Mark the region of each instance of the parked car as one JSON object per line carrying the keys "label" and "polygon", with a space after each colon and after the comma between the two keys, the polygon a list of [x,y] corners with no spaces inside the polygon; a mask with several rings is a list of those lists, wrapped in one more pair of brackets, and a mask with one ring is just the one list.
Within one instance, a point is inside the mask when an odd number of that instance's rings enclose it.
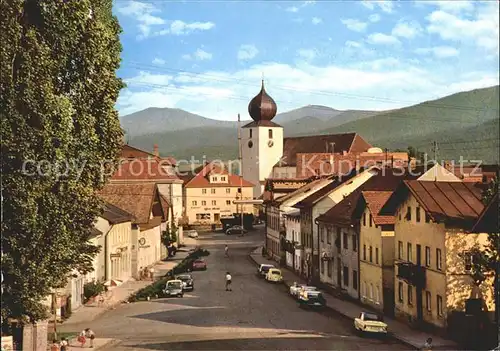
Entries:
{"label": "parked car", "polygon": [[193,238],[198,238],[199,236],[196,230],[188,230],[184,232],[188,237]]}
{"label": "parked car", "polygon": [[193,291],[194,289],[194,281],[193,277],[189,274],[183,274],[181,275],[176,276],[177,281],[178,280],[181,280],[183,285],[182,287],[183,291]]}
{"label": "parked car", "polygon": [[283,278],[281,270],[276,268],[270,268],[267,273],[265,277],[266,281],[278,283],[283,281]]}
{"label": "parked car", "polygon": [[175,296],[183,298],[183,283],[181,280],[175,279],[177,280],[173,280],[167,281],[167,282],[163,291],[164,295],[168,297],[173,297]]}
{"label": "parked car", "polygon": [[257,270],[257,274],[261,277],[265,277],[266,276],[269,269],[274,268],[275,268],[275,266],[271,264],[260,264],[260,265]]}
{"label": "parked car", "polygon": [[245,229],[240,225],[235,225],[226,230],[226,234],[228,235],[237,234],[243,234],[247,233],[247,230]]}
{"label": "parked car", "polygon": [[207,268],[207,263],[202,259],[198,259],[193,262],[192,267],[193,271],[198,270],[206,270]]}
{"label": "parked car", "polygon": [[386,323],[384,322],[382,317],[374,313],[361,312],[359,317],[354,319],[354,327],[356,331],[363,333],[368,333],[387,334],[388,327]]}
{"label": "parked car", "polygon": [[313,286],[309,286],[305,284],[299,284],[295,282],[294,283],[292,286],[290,286],[289,292],[291,296],[297,299],[299,298],[299,294],[303,291],[313,291],[317,290],[317,288]]}
{"label": "parked car", "polygon": [[326,305],[326,300],[321,292],[316,290],[304,290],[300,292],[298,301],[301,308],[307,307],[312,308],[324,308]]}

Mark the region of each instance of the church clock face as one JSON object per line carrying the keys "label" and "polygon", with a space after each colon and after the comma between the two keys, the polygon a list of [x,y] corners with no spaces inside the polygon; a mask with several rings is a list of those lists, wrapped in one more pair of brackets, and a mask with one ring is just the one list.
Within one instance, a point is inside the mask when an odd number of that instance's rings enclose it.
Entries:
{"label": "church clock face", "polygon": [[253,142],[251,141],[248,142],[248,147],[251,148],[253,147]]}
{"label": "church clock face", "polygon": [[271,140],[268,141],[268,146],[271,147],[274,145],[274,142]]}

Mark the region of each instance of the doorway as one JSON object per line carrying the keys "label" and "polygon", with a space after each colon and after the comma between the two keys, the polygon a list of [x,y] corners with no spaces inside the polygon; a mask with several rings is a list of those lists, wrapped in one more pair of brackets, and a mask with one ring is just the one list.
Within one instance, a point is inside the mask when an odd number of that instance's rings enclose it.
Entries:
{"label": "doorway", "polygon": [[220,221],[220,215],[219,213],[215,213],[214,216],[214,221],[217,225]]}

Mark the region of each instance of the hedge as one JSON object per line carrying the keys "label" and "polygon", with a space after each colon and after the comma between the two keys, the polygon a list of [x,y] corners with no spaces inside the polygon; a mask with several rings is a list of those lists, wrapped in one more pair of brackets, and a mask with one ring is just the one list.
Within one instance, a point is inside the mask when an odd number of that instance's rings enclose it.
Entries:
{"label": "hedge", "polygon": [[171,270],[161,279],[132,294],[128,299],[128,302],[134,302],[151,298],[163,297],[163,290],[167,282],[174,279],[175,275],[185,273],[192,270],[192,265],[195,260],[210,255],[209,251],[204,249],[197,249],[192,252],[176,266]]}

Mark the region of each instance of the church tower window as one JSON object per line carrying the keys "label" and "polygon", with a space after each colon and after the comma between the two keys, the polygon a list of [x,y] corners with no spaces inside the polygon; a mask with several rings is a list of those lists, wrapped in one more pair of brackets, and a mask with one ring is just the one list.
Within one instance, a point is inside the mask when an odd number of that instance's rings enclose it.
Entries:
{"label": "church tower window", "polygon": [[252,138],[252,129],[249,129],[249,137]]}
{"label": "church tower window", "polygon": [[274,138],[273,137],[273,130],[271,129],[268,130],[269,138],[270,139]]}

